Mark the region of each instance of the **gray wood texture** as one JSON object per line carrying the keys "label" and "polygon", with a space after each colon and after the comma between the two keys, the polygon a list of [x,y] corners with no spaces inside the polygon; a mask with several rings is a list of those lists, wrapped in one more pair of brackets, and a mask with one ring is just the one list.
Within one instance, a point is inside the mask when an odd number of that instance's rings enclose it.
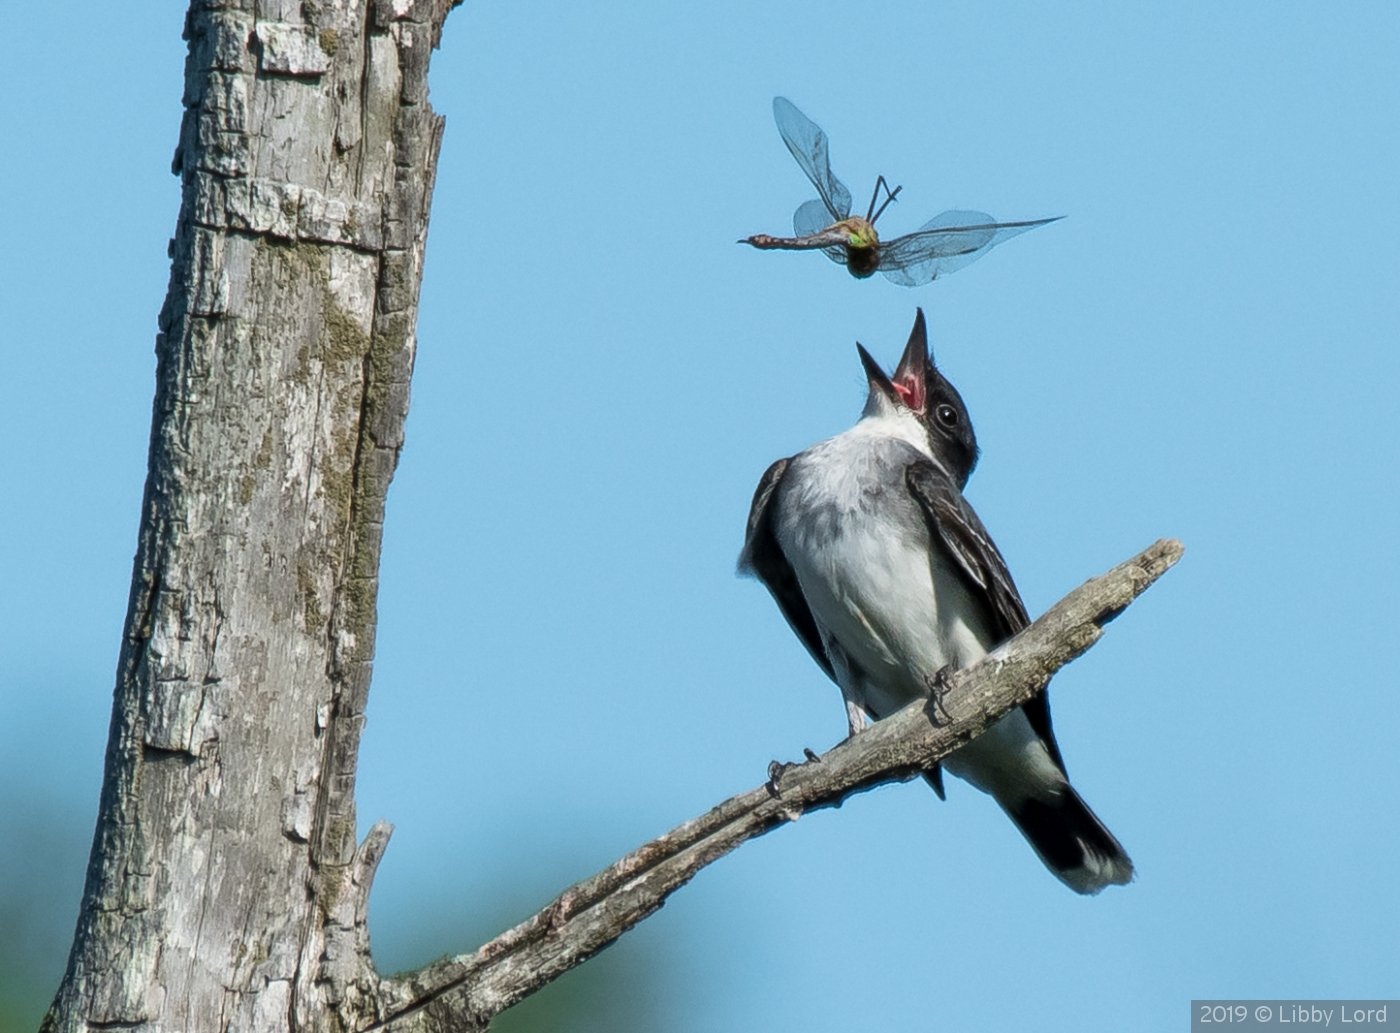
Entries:
{"label": "gray wood texture", "polygon": [[98,822],[70,962],[43,1029],[255,1033],[472,1030],[614,941],[702,868],[747,840],[880,783],[912,777],[1046,684],[1056,669],[1095,642],[1103,626],[1180,556],[1180,545],[1165,541],[1077,591],[979,665],[952,676],[940,708],[910,707],[810,763],[777,767],[769,784],[730,799],[566,891],[541,913],[477,950],[390,981],[374,970],[366,921],[368,893],[391,830],[382,822],[356,843],[355,773],[374,648],[378,567],[385,496],[396,465],[409,398],[419,284],[442,123],[427,103],[427,64],[453,0],[194,0],[188,15],[185,114],[173,167],[184,183],[167,298],[160,315],[152,440],[128,615],[120,654]]}
{"label": "gray wood texture", "polygon": [[160,314],[153,427],[133,583],[119,665],[98,824],[70,963],[44,1028],[250,1031],[361,1028],[377,1018],[378,985],[368,953],[365,898],[388,828],[355,843],[354,774],[374,646],[376,593],[384,499],[398,457],[408,403],[418,291],[442,121],[427,104],[428,61],[453,0],[195,0],[188,11],[184,115],[173,166],[183,185],[167,299]]}

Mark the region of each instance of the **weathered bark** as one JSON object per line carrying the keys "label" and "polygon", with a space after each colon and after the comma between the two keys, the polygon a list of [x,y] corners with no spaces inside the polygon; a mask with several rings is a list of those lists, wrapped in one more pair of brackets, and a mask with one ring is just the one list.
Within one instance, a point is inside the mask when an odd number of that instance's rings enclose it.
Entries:
{"label": "weathered bark", "polygon": [[378,828],[357,849],[353,788],[375,633],[375,604],[384,498],[400,450],[414,351],[414,326],[430,200],[442,123],[427,104],[427,62],[453,0],[194,0],[187,18],[186,109],[173,167],[184,182],[169,292],[161,314],[152,440],[133,585],[119,665],[99,819],[74,946],[46,1028],[77,1031],[95,1026],[193,1030],[355,1029],[375,1020],[378,994],[365,925],[366,895],[388,828]]}

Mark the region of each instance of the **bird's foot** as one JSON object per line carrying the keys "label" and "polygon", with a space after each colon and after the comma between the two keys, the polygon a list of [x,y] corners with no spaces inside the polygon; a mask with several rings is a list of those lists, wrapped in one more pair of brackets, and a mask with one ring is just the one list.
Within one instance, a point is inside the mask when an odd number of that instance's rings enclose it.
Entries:
{"label": "bird's foot", "polygon": [[768,780],[766,787],[772,797],[780,797],[780,788],[779,783],[788,770],[799,765],[772,760],[767,768]]}
{"label": "bird's foot", "polygon": [[[953,669],[950,665],[945,665],[936,672],[931,678],[926,676],[924,680],[929,692],[930,703],[932,707],[931,716],[936,725],[950,722],[952,718],[944,704],[944,700],[951,687],[950,680]],[[942,720],[938,720],[941,713]]]}
{"label": "bird's foot", "polygon": [[766,787],[771,795],[776,798],[781,795],[780,784],[782,779],[790,770],[800,767],[805,763],[821,763],[820,758],[812,749],[804,747],[805,761],[796,763],[782,762],[775,760],[771,761],[767,769],[768,779]]}

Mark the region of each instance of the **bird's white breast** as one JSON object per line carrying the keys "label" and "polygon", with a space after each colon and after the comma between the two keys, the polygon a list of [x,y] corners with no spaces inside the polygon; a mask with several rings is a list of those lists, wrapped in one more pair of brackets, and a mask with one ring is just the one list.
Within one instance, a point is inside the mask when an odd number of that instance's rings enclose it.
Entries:
{"label": "bird's white breast", "polygon": [[[846,432],[796,455],[784,475],[777,500],[775,533],[815,619],[843,694],[877,720],[930,693],[934,676],[946,665],[958,670],[981,658],[993,643],[980,600],[975,599],[956,560],[931,536],[922,508],[909,492],[904,474],[910,463],[922,458],[936,462],[916,421],[874,414]],[[944,760],[949,771],[1005,801],[1056,788],[1065,778],[1019,708]]]}
{"label": "bird's white breast", "polygon": [[[884,716],[928,691],[929,679],[945,665],[961,666],[985,653],[983,638],[964,616],[978,611],[954,571],[938,569],[949,562],[942,548],[933,547],[922,511],[907,489],[904,470],[912,461],[929,457],[921,429],[913,420],[879,417],[865,419],[848,431],[812,447],[796,457],[786,473],[778,501],[776,535],[823,634],[835,640],[864,675],[860,686],[842,684],[870,701],[875,716]],[[838,678],[850,678],[838,666]]]}

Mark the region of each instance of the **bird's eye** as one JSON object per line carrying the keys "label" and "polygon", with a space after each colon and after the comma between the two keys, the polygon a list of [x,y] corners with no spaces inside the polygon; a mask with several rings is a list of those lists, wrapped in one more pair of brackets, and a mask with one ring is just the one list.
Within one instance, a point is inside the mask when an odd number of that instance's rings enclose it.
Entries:
{"label": "bird's eye", "polygon": [[955,409],[951,405],[944,404],[939,406],[936,411],[936,415],[940,423],[944,426],[950,428],[955,427],[958,423],[958,415]]}

